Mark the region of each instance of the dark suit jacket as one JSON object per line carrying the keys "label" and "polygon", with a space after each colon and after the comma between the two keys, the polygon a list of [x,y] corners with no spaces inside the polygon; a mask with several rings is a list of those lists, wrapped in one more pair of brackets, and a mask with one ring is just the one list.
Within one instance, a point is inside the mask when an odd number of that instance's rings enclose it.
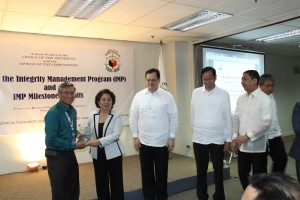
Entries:
{"label": "dark suit jacket", "polygon": [[296,135],[296,137],[293,143],[289,152],[289,156],[297,160],[300,160],[300,102],[297,102],[294,108],[292,118],[292,123],[294,131]]}

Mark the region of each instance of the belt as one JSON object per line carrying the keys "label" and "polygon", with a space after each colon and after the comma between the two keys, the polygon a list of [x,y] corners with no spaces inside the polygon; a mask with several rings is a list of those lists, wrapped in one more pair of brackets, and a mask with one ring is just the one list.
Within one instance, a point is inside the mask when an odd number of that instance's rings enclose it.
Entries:
{"label": "belt", "polygon": [[62,151],[61,151],[50,149],[47,150],[55,151],[60,154],[70,154],[74,153],[74,150]]}
{"label": "belt", "polygon": [[68,150],[70,151],[56,151],[60,154],[71,154],[75,152],[72,150]]}

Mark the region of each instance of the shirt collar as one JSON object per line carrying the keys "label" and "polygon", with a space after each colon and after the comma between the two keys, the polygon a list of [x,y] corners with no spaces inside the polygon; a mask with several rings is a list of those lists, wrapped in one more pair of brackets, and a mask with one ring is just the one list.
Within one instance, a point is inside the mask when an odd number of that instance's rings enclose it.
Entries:
{"label": "shirt collar", "polygon": [[71,104],[69,108],[68,109],[65,105],[64,107],[64,104],[60,101],[59,100],[58,105],[61,109],[62,108],[63,111],[66,112],[73,113],[74,112],[74,108]]}
{"label": "shirt collar", "polygon": [[260,92],[262,92],[260,88],[258,87],[256,90],[249,94],[246,95],[249,97],[253,97],[257,96]]}
{"label": "shirt collar", "polygon": [[216,86],[211,90],[209,91],[205,89],[205,86],[203,86],[201,91],[204,92],[208,93],[213,92],[216,90],[217,86]]}
{"label": "shirt collar", "polygon": [[[161,93],[162,91],[162,90],[159,86],[158,88],[155,92],[154,90],[153,94],[156,93]],[[147,87],[145,90],[145,94],[152,93],[152,92],[149,91]]]}

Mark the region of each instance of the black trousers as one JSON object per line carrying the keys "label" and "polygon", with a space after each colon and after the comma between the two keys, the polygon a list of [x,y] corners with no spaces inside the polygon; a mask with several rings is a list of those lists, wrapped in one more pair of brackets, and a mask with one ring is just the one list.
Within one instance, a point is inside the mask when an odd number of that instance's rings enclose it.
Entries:
{"label": "black trousers", "polygon": [[69,151],[71,152],[60,153],[57,158],[47,158],[48,173],[50,180],[51,187],[52,193],[52,200],[78,200],[80,191],[79,178],[79,172],[77,160],[74,151]]}
{"label": "black trousers", "polygon": [[238,172],[241,184],[244,190],[246,189],[246,188],[249,184],[249,179],[251,168],[252,166],[252,174],[267,173],[267,152],[257,153],[249,153],[238,151]]}
{"label": "black trousers", "polygon": [[168,168],[168,163],[169,153],[167,147],[155,147],[147,146],[142,144],[140,150],[140,154],[139,152],[140,159],[142,179],[142,185],[144,197],[145,200],[164,200],[168,198],[167,188]]}
{"label": "black trousers", "polygon": [[287,163],[287,153],[285,149],[284,144],[281,137],[276,137],[272,139],[269,139],[268,142],[268,153],[269,155],[272,159],[273,163],[272,168],[272,172],[280,172],[284,173]]}
{"label": "black trousers", "polygon": [[206,145],[197,143],[193,143],[194,153],[196,162],[197,172],[197,196],[199,200],[207,200],[209,196],[208,197],[207,188],[207,173],[209,161],[209,154],[210,156],[212,161],[214,172],[214,176],[215,192],[213,195],[213,199],[216,200],[224,200],[225,198],[224,188],[223,181],[223,163],[224,155],[223,148],[224,150],[224,145],[211,144]]}
{"label": "black trousers", "polygon": [[298,183],[300,184],[300,160],[295,160],[296,170]]}
{"label": "black trousers", "polygon": [[98,148],[98,159],[93,159],[95,178],[97,195],[99,200],[124,200],[123,174],[122,169],[122,156],[119,156],[115,158],[108,160],[107,161],[104,149],[105,148]]}

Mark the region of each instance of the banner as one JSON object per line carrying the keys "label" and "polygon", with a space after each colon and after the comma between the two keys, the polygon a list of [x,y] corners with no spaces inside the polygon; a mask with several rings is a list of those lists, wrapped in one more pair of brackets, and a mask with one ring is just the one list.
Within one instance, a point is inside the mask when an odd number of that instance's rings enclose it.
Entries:
{"label": "banner", "polygon": [[128,118],[130,105],[134,95],[133,64],[133,48],[124,46],[110,46],[95,44],[83,45],[81,41],[80,45],[75,43],[47,42],[46,40],[38,41],[15,39],[0,39],[0,64],[1,68],[0,77],[0,135],[6,135],[23,133],[44,132],[44,117],[49,108],[58,102],[57,90],[59,85],[63,82],[72,82],[76,88],[75,100],[73,106],[77,109],[78,129],[83,129],[86,124],[89,112],[96,109],[94,99],[97,93],[102,89],[107,88],[114,92],[116,96],[116,103],[114,108],[122,114],[124,125],[128,124]]}
{"label": "banner", "polygon": [[158,68],[160,72],[160,87],[165,90],[168,90],[167,82],[166,78],[165,65],[163,53],[163,46],[161,43],[160,51],[159,55]]}

